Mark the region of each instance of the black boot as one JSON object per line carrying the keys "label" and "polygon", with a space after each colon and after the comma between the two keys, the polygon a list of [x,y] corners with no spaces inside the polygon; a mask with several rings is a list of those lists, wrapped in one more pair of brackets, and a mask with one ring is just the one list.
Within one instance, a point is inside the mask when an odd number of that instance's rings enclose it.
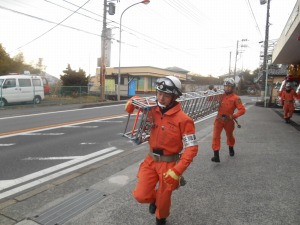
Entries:
{"label": "black boot", "polygon": [[289,123],[289,122],[288,118],[285,118],[285,122],[288,123]]}
{"label": "black boot", "polygon": [[234,150],[233,146],[229,146],[229,154],[232,158],[233,157],[235,153]]}
{"label": "black boot", "polygon": [[166,223],[166,219],[165,218],[161,218],[161,219],[156,218],[156,225],[165,225]]}
{"label": "black boot", "polygon": [[287,118],[287,123],[290,123],[290,117]]}
{"label": "black boot", "polygon": [[211,161],[216,162],[220,162],[219,153],[219,151],[214,151],[214,157],[211,158]]}
{"label": "black boot", "polygon": [[155,202],[151,203],[149,206],[149,210],[150,214],[155,214],[156,208]]}

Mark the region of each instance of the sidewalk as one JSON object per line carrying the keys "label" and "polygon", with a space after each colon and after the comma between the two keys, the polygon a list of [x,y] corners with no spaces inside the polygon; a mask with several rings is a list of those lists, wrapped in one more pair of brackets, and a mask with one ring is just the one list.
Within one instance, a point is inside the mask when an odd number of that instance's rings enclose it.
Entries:
{"label": "sidewalk", "polygon": [[[197,137],[199,141],[199,153],[184,175],[188,183],[173,194],[171,213],[166,224],[179,225],[183,224],[190,225],[292,225],[300,224],[300,170],[299,131],[289,124],[285,124],[282,118],[272,109],[248,105],[246,114],[238,120],[243,128],[235,130],[236,142],[235,148],[236,154],[234,158],[229,157],[224,132],[222,134],[222,147],[220,153],[221,163],[217,164],[210,161],[213,154],[211,149],[212,129],[212,123],[204,127],[202,123],[197,124]],[[148,225],[155,224],[155,216],[148,214],[148,205],[138,204],[131,195],[136,183],[136,177],[139,161],[114,175],[90,187],[90,189],[103,193],[103,197],[93,206],[74,216],[64,224],[69,225]],[[32,212],[32,216],[27,220],[18,223],[18,225],[34,225],[39,224],[32,220],[33,216],[42,212]],[[67,200],[79,193],[71,193],[66,198],[56,201],[54,205]]]}

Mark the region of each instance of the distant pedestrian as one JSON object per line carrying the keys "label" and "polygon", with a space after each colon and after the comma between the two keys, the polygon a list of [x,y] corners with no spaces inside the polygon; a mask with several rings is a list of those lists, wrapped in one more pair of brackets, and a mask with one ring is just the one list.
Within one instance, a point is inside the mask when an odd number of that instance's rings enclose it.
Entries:
{"label": "distant pedestrian", "polygon": [[[179,102],[175,100],[182,95],[181,90],[181,83],[179,79],[173,76],[168,76],[163,78],[159,78],[156,83],[156,96],[157,106],[152,107],[150,113],[150,119],[154,122],[150,132],[149,145],[149,152],[144,160],[141,164],[137,175],[138,179],[137,185],[132,194],[139,203],[149,203],[149,212],[156,215],[156,225],[162,225],[166,224],[166,220],[170,213],[172,192],[179,187],[181,176],[193,160],[198,151],[198,144],[196,140],[194,121],[184,113]],[[125,108],[127,112],[132,113],[132,105],[129,100]]]}
{"label": "distant pedestrian", "polygon": [[[212,148],[214,152],[214,156],[211,160],[214,162],[220,162],[219,152],[221,145],[220,143],[222,130],[225,129],[226,134],[227,138],[227,144],[229,147],[229,154],[232,158],[234,156],[235,152],[234,153],[235,138],[233,134],[234,128],[235,127],[234,120],[239,117],[245,113],[245,108],[239,96],[235,95],[233,92],[235,88],[235,82],[233,78],[226,78],[224,81],[224,90],[225,92],[221,99],[221,102],[219,107],[217,116],[214,122],[213,138],[212,143]],[[236,108],[239,111],[235,112]]]}
{"label": "distant pedestrian", "polygon": [[287,82],[285,86],[285,90],[283,91],[281,95],[281,99],[284,111],[284,118],[286,123],[290,123],[290,119],[293,115],[295,109],[294,104],[294,99],[296,99],[297,95],[295,91],[292,87],[290,82]]}

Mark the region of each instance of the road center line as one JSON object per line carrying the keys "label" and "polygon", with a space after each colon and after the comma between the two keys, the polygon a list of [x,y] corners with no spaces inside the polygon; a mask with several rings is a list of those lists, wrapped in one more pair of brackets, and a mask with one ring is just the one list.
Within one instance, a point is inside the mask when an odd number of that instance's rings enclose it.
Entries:
{"label": "road center line", "polygon": [[76,125],[88,123],[92,122],[96,122],[110,119],[121,118],[125,116],[127,116],[127,114],[121,114],[119,115],[111,116],[96,118],[75,121],[62,123],[58,124],[54,124],[45,126],[30,128],[22,130],[12,131],[10,132],[0,133],[0,138],[4,138],[9,137],[16,136],[20,134],[24,134],[26,133],[38,131],[42,131],[54,129],[58,129],[57,128],[66,126],[67,127],[71,125]]}
{"label": "road center line", "polygon": [[0,120],[10,119],[15,118],[26,117],[30,117],[42,115],[52,114],[63,113],[67,113],[73,111],[79,111],[95,109],[102,108],[113,107],[117,107],[121,105],[125,105],[123,104],[118,104],[116,105],[101,106],[97,107],[92,107],[80,109],[63,110],[59,111],[55,111],[42,113],[38,113],[25,115],[19,115],[15,116],[7,117],[0,118]]}

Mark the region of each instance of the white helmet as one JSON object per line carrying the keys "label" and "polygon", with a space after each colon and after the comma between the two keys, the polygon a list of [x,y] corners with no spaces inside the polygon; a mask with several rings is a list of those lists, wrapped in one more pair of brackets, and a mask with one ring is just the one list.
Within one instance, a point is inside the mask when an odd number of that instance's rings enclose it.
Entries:
{"label": "white helmet", "polygon": [[289,82],[287,82],[285,87],[286,87],[287,90],[291,89],[291,83]]}
{"label": "white helmet", "polygon": [[235,87],[235,82],[233,78],[225,78],[224,81],[224,86],[230,86]]}
{"label": "white helmet", "polygon": [[156,90],[167,93],[177,95],[175,96],[179,96],[178,97],[182,95],[181,88],[181,83],[179,79],[174,76],[168,76],[161,78],[157,79],[156,84]]}

